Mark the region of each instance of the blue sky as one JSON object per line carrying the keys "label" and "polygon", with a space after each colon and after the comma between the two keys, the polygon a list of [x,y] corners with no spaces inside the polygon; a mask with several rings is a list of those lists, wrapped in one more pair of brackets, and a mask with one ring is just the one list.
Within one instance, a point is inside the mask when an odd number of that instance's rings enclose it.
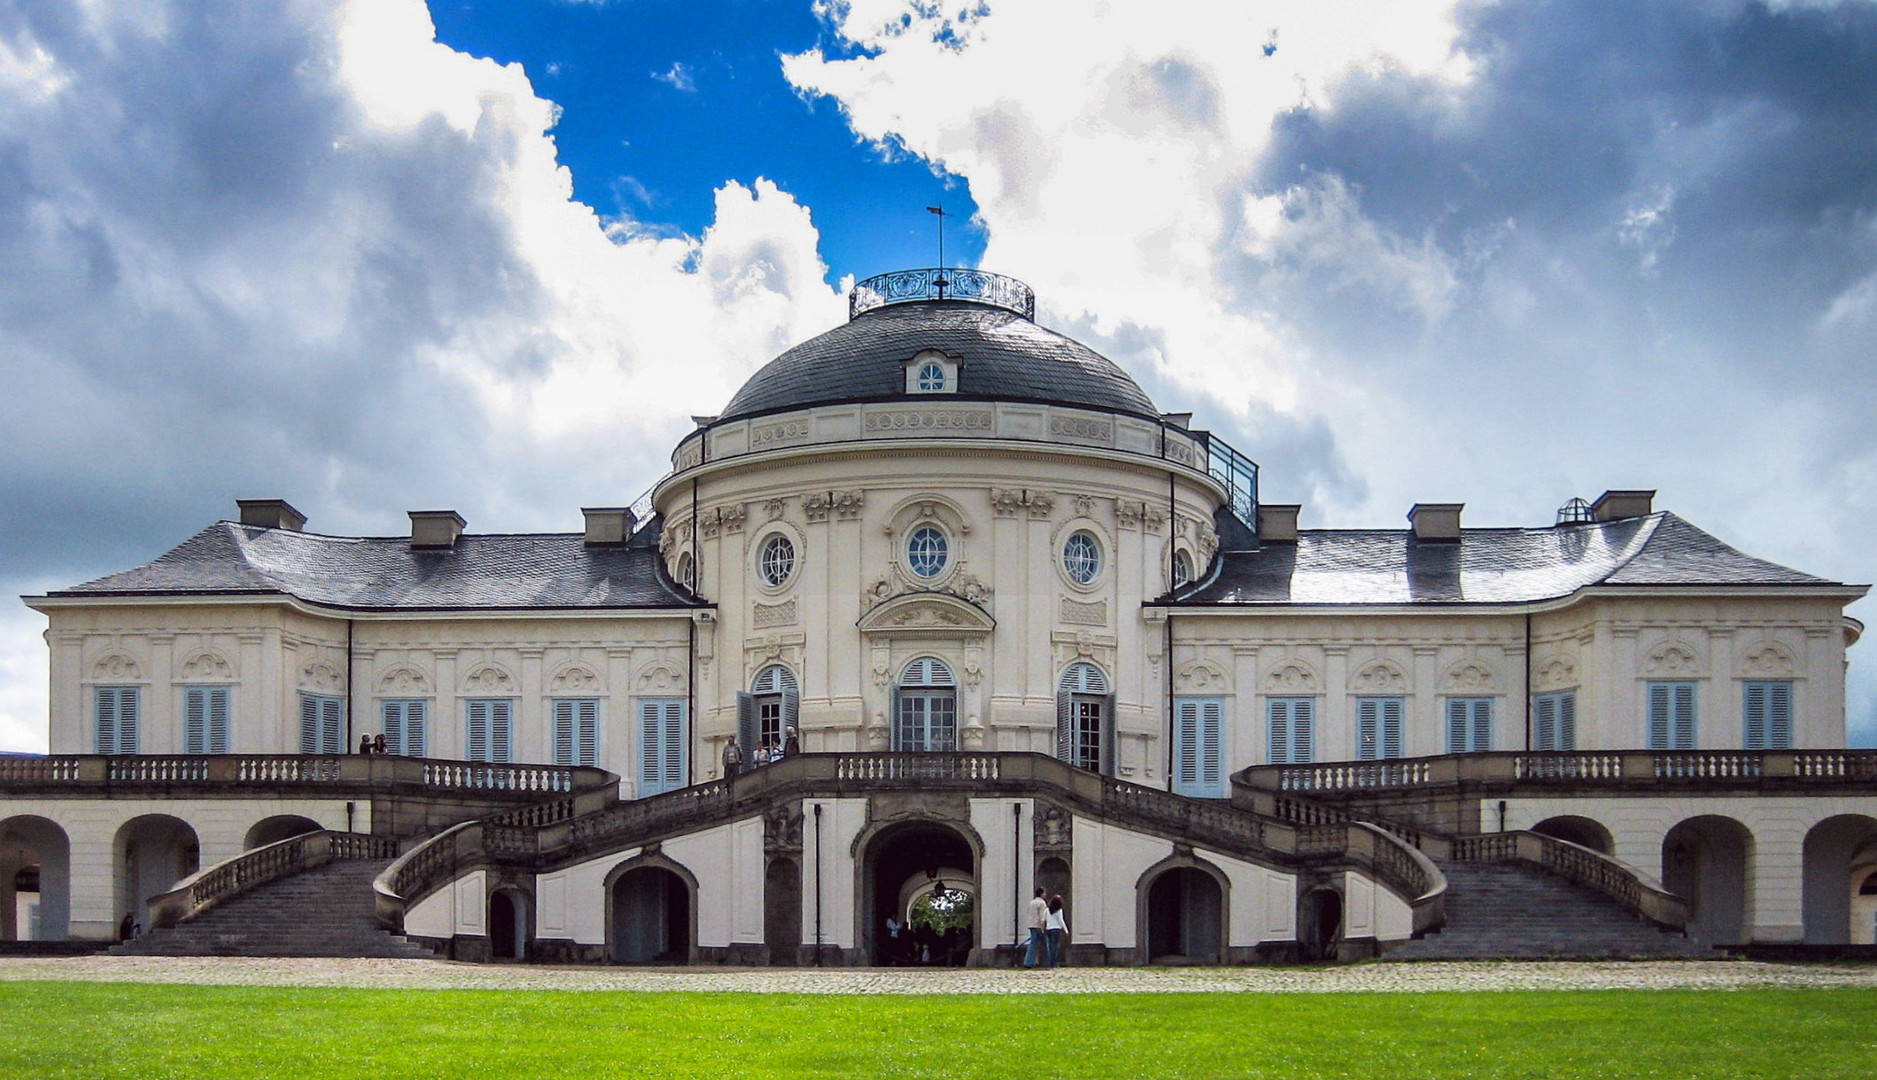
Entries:
{"label": "blue sky", "polygon": [[918,159],[856,138],[833,101],[804,98],[783,77],[779,57],[818,47],[843,57],[856,52],[805,4],[761,0],[661,0],[607,4],[536,2],[431,5],[439,40],[471,54],[524,65],[538,90],[563,110],[554,133],[562,164],[572,170],[575,196],[605,215],[698,235],[711,223],[714,188],[727,179],[769,178],[811,207],[827,208],[814,217],[832,280],[937,262],[935,221],[923,208],[938,203],[959,217],[947,223],[947,261],[974,265],[984,249],[967,183]]}
{"label": "blue sky", "polygon": [[[931,202],[952,208],[951,259],[1020,277],[1037,290],[1039,322],[1088,342],[1127,368],[1164,409],[1186,410],[1261,463],[1264,498],[1302,504],[1303,527],[1400,527],[1413,502],[1464,502],[1468,526],[1547,525],[1568,498],[1633,487],[1744,551],[1838,581],[1877,582],[1877,390],[1877,3],[1866,0],[1115,0],[1068,9],[1057,0],[769,0],[450,3],[418,0],[0,0],[0,593],[38,593],[146,562],[253,497],[287,497],[328,534],[397,535],[410,508],[456,507],[477,531],[576,530],[581,506],[627,502],[659,478],[691,415],[714,413],[761,363],[845,317],[842,278],[934,261]],[[44,748],[47,676],[42,617],[0,604],[0,750]],[[1852,649],[1848,721],[1856,744],[1877,745],[1877,645]]]}

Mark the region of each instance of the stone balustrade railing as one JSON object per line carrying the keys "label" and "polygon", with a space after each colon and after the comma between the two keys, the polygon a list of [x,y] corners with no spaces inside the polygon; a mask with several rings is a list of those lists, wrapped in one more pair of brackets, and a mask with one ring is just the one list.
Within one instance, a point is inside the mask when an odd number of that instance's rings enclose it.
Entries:
{"label": "stone balustrade railing", "polygon": [[397,841],[392,838],[332,831],[306,833],[247,851],[201,870],[177,883],[168,891],[149,900],[148,926],[168,927],[202,912],[218,903],[269,882],[339,860],[389,858],[397,854]]}
{"label": "stone balustrade railing", "polygon": [[1513,831],[1453,839],[1452,858],[1461,861],[1521,861],[1539,865],[1568,880],[1586,886],[1618,902],[1627,909],[1671,930],[1685,931],[1690,915],[1688,901],[1667,891],[1658,881],[1632,866],[1600,852],[1561,839],[1528,831]]}
{"label": "stone balustrade railing", "polygon": [[1311,794],[1414,788],[1479,783],[1547,785],[1557,783],[1579,785],[1687,782],[1725,785],[1738,782],[1816,784],[1877,779],[1877,751],[1857,750],[1807,751],[1640,751],[1497,752],[1383,761],[1254,766],[1235,774],[1236,782],[1257,790]]}
{"label": "stone balustrade railing", "polygon": [[611,786],[618,779],[602,769],[521,763],[499,764],[371,755],[79,755],[0,757],[0,792],[26,791],[44,785],[131,789],[145,786],[194,787],[211,796],[215,789],[291,788],[328,787],[344,794],[368,794],[374,790],[404,789],[432,792],[456,791],[527,796],[587,791]]}

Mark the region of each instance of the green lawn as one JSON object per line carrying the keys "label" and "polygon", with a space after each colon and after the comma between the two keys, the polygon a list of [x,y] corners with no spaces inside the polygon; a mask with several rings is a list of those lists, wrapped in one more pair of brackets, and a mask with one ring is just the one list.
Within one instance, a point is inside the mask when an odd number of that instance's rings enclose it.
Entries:
{"label": "green lawn", "polygon": [[821,1075],[1050,1078],[1251,1076],[1295,1078],[1616,1077],[1869,1077],[1877,1074],[1877,991],[1833,989],[1443,993],[1437,994],[1199,994],[899,996],[348,990],[49,982],[0,984],[0,1078],[176,1078],[180,1080],[501,1077],[633,1078]]}

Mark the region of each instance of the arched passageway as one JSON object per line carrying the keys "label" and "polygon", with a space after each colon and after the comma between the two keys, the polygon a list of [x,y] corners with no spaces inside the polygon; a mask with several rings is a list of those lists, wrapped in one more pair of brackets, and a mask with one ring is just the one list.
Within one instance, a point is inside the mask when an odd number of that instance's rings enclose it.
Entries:
{"label": "arched passageway", "polygon": [[1663,886],[1688,901],[1691,911],[1688,934],[1711,945],[1739,944],[1749,940],[1748,910],[1752,836],[1745,826],[1734,819],[1709,815],[1684,820],[1669,831],[1663,840]]}
{"label": "arched passageway", "polygon": [[1823,820],[1807,832],[1803,847],[1803,909],[1804,941],[1809,944],[1872,943],[1874,912],[1857,910],[1872,907],[1869,901],[1859,901],[1866,883],[1877,871],[1877,819],[1862,815],[1840,815]]}
{"label": "arched passageway", "polygon": [[63,829],[51,820],[35,816],[21,816],[0,821],[0,940],[63,940],[69,935],[70,883],[69,841]]}
{"label": "arched passageway", "polygon": [[279,815],[266,818],[253,825],[246,834],[243,846],[245,850],[250,850],[307,833],[320,831],[322,827],[311,819],[297,815]]}
{"label": "arched passageway", "polygon": [[1332,888],[1320,887],[1305,892],[1299,899],[1297,924],[1300,959],[1306,962],[1313,962],[1334,959],[1336,955],[1336,944],[1341,939],[1343,903],[1341,894]]}
{"label": "arched passageway", "polygon": [[532,922],[526,895],[513,888],[500,888],[490,895],[488,911],[488,927],[491,957],[500,960],[526,959]]}
{"label": "arched passageway", "polygon": [[1566,815],[1549,818],[1531,827],[1533,832],[1567,841],[1607,855],[1615,853],[1612,835],[1601,823],[1586,817]]}
{"label": "arched passageway", "polygon": [[690,964],[694,940],[693,884],[671,868],[655,865],[633,867],[620,874],[609,887],[610,913],[609,955],[617,963]]}
{"label": "arched passageway", "polygon": [[147,904],[150,899],[168,891],[179,881],[199,869],[199,845],[195,830],[185,822],[170,815],[152,814],[131,819],[118,829],[114,845],[116,911],[128,914],[146,930],[150,926]]}
{"label": "arched passageway", "polygon": [[1224,938],[1224,894],[1219,880],[1207,870],[1192,866],[1180,866],[1161,871],[1148,884],[1145,904],[1144,957],[1150,963],[1213,963],[1221,960]]}
{"label": "arched passageway", "polygon": [[971,844],[959,831],[935,821],[912,821],[886,828],[868,842],[863,868],[862,910],[871,964],[880,965],[961,966],[968,962],[975,940],[978,899],[976,854]]}

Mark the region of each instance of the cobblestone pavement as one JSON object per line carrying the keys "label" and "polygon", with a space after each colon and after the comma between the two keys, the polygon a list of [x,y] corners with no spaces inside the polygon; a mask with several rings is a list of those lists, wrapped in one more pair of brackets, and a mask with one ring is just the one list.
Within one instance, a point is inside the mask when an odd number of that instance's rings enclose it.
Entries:
{"label": "cobblestone pavement", "polygon": [[1331,968],[1069,968],[1050,971],[873,969],[630,968],[463,964],[430,960],[193,958],[89,956],[56,958],[0,957],[0,981],[38,980],[378,988],[604,991],[700,991],[761,993],[856,994],[1268,992],[1289,993],[1473,991],[1551,989],[1731,989],[1770,986],[1877,986],[1877,965],[1786,965],[1731,961],[1655,962],[1474,962],[1370,963]]}

